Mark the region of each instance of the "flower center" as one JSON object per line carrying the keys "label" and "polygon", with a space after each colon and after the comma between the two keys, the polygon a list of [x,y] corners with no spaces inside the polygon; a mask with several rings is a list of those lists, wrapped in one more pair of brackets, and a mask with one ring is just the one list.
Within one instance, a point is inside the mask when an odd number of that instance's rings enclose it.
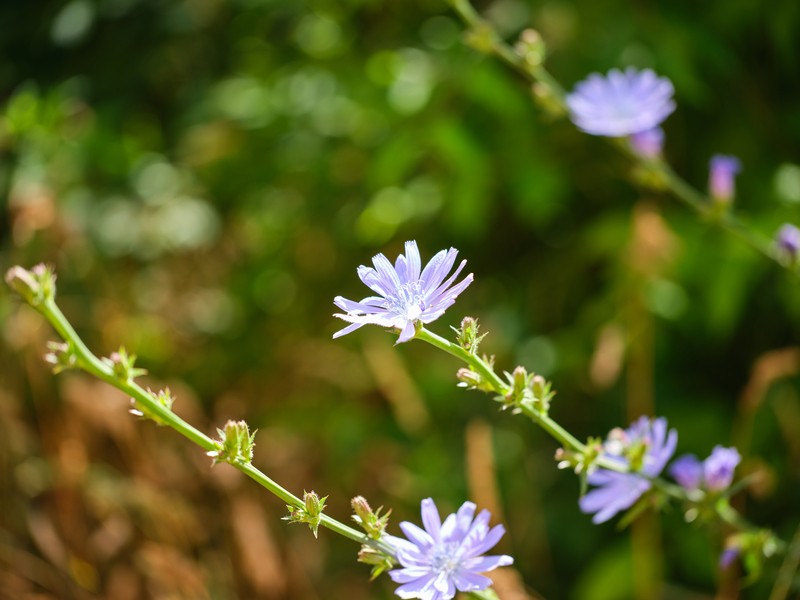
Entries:
{"label": "flower center", "polygon": [[457,551],[459,544],[453,543],[447,543],[445,544],[437,544],[432,548],[430,556],[430,563],[432,570],[438,573],[443,573],[450,575],[459,569],[461,561],[461,557]]}
{"label": "flower center", "polygon": [[387,298],[388,308],[409,321],[417,320],[425,308],[425,305],[421,287],[419,280],[399,286],[396,290],[394,295]]}

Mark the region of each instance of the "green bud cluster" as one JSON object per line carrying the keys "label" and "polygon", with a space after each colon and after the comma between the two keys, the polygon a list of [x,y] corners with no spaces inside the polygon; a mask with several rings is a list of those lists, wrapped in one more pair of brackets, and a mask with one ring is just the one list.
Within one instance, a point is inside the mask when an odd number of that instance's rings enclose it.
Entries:
{"label": "green bud cluster", "polygon": [[71,341],[67,342],[59,342],[51,341],[47,343],[47,348],[51,351],[44,355],[45,362],[53,365],[53,373],[58,374],[62,372],[76,367],[78,358],[74,345]]}
{"label": "green bud cluster", "polygon": [[514,49],[518,56],[523,60],[526,65],[533,66],[539,66],[544,62],[546,55],[546,46],[539,32],[533,29],[525,29],[521,34],[517,43],[515,44]]}
{"label": "green bud cluster", "polygon": [[476,355],[480,343],[486,334],[479,335],[479,325],[477,319],[467,316],[462,319],[460,328],[451,328],[455,331],[457,343],[465,350],[471,354]]}
{"label": "green bud cluster", "polygon": [[251,462],[253,456],[254,440],[257,430],[250,433],[249,428],[246,422],[229,420],[222,429],[217,429],[220,439],[215,441],[217,448],[206,453],[213,459],[214,464],[221,462],[235,463],[242,464]]}
{"label": "green bud cluster", "polygon": [[531,409],[543,415],[548,413],[551,400],[555,394],[552,390],[550,383],[541,376],[533,373],[528,373],[524,367],[518,365],[512,373],[505,373],[510,389],[504,396],[497,396],[496,400],[502,403],[504,408],[511,408],[517,413],[523,408]]}
{"label": "green bud cluster", "polygon": [[132,383],[134,379],[147,373],[146,369],[135,368],[136,355],[132,354],[129,356],[124,348],[120,347],[118,351],[113,353],[108,357],[102,357],[102,362],[111,368],[116,378],[125,383]]}
{"label": "green bud cluster", "polygon": [[354,521],[360,525],[371,539],[378,540],[383,535],[388,524],[388,520],[391,513],[391,509],[381,516],[382,506],[375,511],[373,511],[364,497],[360,496],[356,496],[351,501],[351,505],[355,514],[352,517]]}
{"label": "green bud cluster", "polygon": [[[163,418],[143,404],[134,398],[131,398],[132,408],[128,411],[135,416],[149,419],[160,425],[167,425]],[[156,402],[160,406],[166,410],[171,412],[174,399],[169,388],[160,391],[157,394],[148,389],[148,393]]]}
{"label": "green bud cluster", "polygon": [[486,392],[492,391],[493,387],[491,383],[484,378],[478,373],[467,368],[462,368],[457,371],[456,376],[459,381],[458,386],[469,389],[474,389]]}
{"label": "green bud cluster", "polygon": [[572,469],[577,475],[589,475],[597,469],[596,461],[602,453],[603,449],[603,443],[601,438],[590,437],[584,447],[582,451],[565,450],[564,448],[560,448],[556,451],[555,458],[558,462],[556,466],[560,469]]}
{"label": "green bud cluster", "polygon": [[37,307],[47,300],[54,300],[56,291],[56,276],[52,268],[43,264],[38,264],[29,271],[19,266],[15,266],[8,270],[5,276],[6,283],[26,300],[32,306]]}
{"label": "green bud cluster", "polygon": [[289,505],[286,506],[290,514],[282,519],[293,523],[307,523],[315,538],[318,536],[318,529],[327,498],[327,496],[320,498],[314,491],[308,492],[304,492],[304,506],[300,507]]}
{"label": "green bud cluster", "polygon": [[395,563],[394,558],[383,551],[368,545],[364,544],[358,554],[358,561],[371,566],[371,580],[373,580],[386,571],[394,567]]}

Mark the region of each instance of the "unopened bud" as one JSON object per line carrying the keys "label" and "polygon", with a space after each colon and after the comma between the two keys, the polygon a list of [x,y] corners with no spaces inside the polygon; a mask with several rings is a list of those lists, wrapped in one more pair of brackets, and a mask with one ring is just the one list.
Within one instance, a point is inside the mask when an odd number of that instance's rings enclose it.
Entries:
{"label": "unopened bud", "polygon": [[304,523],[308,524],[315,538],[318,536],[318,530],[327,497],[320,498],[314,491],[309,492],[305,492],[303,497],[304,507],[301,508],[290,505],[286,505],[290,515],[282,518],[292,523]]}
{"label": "unopened bud", "polygon": [[776,251],[780,260],[792,266],[796,265],[800,256],[800,229],[790,223],[785,223],[777,232],[774,243]]}
{"label": "unopened bud", "polygon": [[220,438],[216,442],[217,449],[207,452],[208,456],[212,457],[214,464],[219,462],[240,463],[250,463],[253,457],[254,439],[257,431],[250,432],[246,422],[229,420],[222,429],[217,429]]}
{"label": "unopened bud", "polygon": [[380,514],[384,507],[380,507],[375,511],[372,510],[365,498],[361,496],[356,496],[351,501],[351,505],[354,511],[353,520],[361,526],[370,538],[378,540],[382,536],[388,524],[388,520],[391,510],[387,511],[384,515]]}
{"label": "unopened bud", "polygon": [[713,200],[717,203],[726,207],[731,204],[735,194],[735,177],[741,170],[741,163],[737,157],[728,155],[713,155],[710,161],[709,172],[709,192]]}
{"label": "unopened bud", "polygon": [[[135,399],[131,398],[132,407],[128,412],[136,416],[152,420],[158,425],[166,425],[167,423],[160,415]],[[172,411],[172,406],[174,402],[174,398],[169,389],[161,390],[155,395],[148,387],[148,392],[158,405],[167,411]]]}
{"label": "unopened bud", "polygon": [[478,348],[480,343],[486,334],[479,335],[479,325],[477,319],[467,316],[462,319],[460,329],[452,328],[456,333],[457,343],[464,349],[471,354],[477,354]]}
{"label": "unopened bud", "polygon": [[77,356],[71,343],[63,342],[65,343],[51,341],[46,344],[50,352],[44,355],[44,361],[54,366],[52,371],[56,374],[69,369],[74,368],[77,362]]}
{"label": "unopened bud", "polygon": [[129,355],[125,349],[121,347],[117,352],[113,352],[109,357],[102,358],[102,361],[111,368],[115,376],[121,381],[125,383],[131,383],[136,378],[147,373],[145,369],[135,368],[136,354]]}
{"label": "unopened bud", "polygon": [[55,283],[56,277],[51,268],[43,264],[39,264],[29,271],[19,266],[15,266],[8,270],[5,277],[6,283],[19,294],[32,306],[38,306],[47,299],[55,298]]}
{"label": "unopened bud", "polygon": [[394,558],[380,550],[367,545],[362,545],[358,555],[358,562],[372,566],[371,575],[371,581],[387,570],[392,568],[395,564]]}
{"label": "unopened bud", "polygon": [[467,368],[461,368],[457,371],[456,376],[459,381],[458,386],[470,389],[475,389],[485,391],[491,391],[491,384],[484,380],[484,378],[479,374]]}
{"label": "unopened bud", "polygon": [[527,64],[531,66],[539,66],[544,61],[546,54],[546,46],[540,34],[535,29],[526,29],[521,34],[519,40],[514,47],[517,54]]}

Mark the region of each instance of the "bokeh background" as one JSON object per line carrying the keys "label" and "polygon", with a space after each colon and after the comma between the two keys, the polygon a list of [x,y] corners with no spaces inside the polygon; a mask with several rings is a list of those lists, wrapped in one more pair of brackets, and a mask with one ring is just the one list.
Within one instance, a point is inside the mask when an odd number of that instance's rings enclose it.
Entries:
{"label": "bokeh background", "polygon": [[[631,179],[631,165],[608,145],[537,109],[524,80],[462,44],[462,26],[441,0],[297,0],[39,0],[0,3],[0,267],[51,262],[58,269],[60,305],[92,349],[106,355],[124,344],[150,372],[145,384],[173,389],[177,412],[209,434],[230,418],[245,418],[258,432],[255,464],[297,494],[308,488],[329,495],[329,513],[345,521],[355,494],[393,509],[394,520],[418,520],[419,499],[430,496],[448,512],[468,497],[489,508],[510,530],[498,548],[517,559],[499,584],[504,598],[588,599],[745,597],[766,599],[778,562],[766,565],[764,582],[739,590],[736,572],[720,578],[716,562],[725,531],[685,525],[679,506],[619,533],[612,523],[597,527],[577,509],[577,478],[554,467],[555,443],[523,418],[500,412],[487,396],[455,388],[456,361],[417,341],[394,348],[393,336],[369,327],[334,342],[333,296],[366,296],[354,270],[379,250],[395,257],[406,239],[418,239],[424,258],[453,245],[468,260],[476,281],[432,330],[444,335],[467,314],[478,317],[489,335],[482,346],[508,371],[519,363],[552,379],[558,393],[551,413],[580,438],[601,434],[644,413],[662,414],[680,431],[679,451],[707,455],[715,444],[737,444],[752,482],[736,501],[749,518],[789,539],[800,518],[799,282],[739,242],[701,222],[671,198],[648,192]],[[371,583],[352,543],[323,530],[315,541],[306,528],[281,522],[285,507],[231,468],[217,466],[179,435],[127,415],[127,398],[79,373],[52,376],[40,358],[53,334],[42,318],[2,288],[0,300],[0,598],[349,599],[394,597],[387,577]],[[586,0],[499,0],[478,6],[509,40],[534,25],[549,46],[548,67],[568,88],[590,72],[631,65],[653,68],[675,82],[678,109],[666,122],[666,156],[686,179],[704,189],[711,153],[735,153],[743,162],[736,207],[756,230],[771,236],[782,222],[800,222],[800,3]]]}

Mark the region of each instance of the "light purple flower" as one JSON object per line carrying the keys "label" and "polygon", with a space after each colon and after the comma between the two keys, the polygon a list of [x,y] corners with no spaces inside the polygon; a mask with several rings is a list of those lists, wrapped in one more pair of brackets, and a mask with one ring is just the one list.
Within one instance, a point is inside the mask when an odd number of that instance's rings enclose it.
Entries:
{"label": "light purple flower", "polygon": [[679,485],[688,490],[692,490],[699,489],[703,482],[703,464],[694,454],[687,454],[681,456],[673,462],[669,469],[669,473]]}
{"label": "light purple flower", "polygon": [[664,131],[660,126],[655,128],[636,133],[630,136],[630,141],[635,150],[641,154],[649,158],[655,158],[661,155],[663,148],[664,140],[665,136]]}
{"label": "light purple flower", "polygon": [[670,466],[669,471],[673,478],[684,488],[691,491],[702,488],[709,491],[716,492],[726,489],[731,485],[735,469],[741,458],[736,448],[727,448],[717,445],[713,450],[710,456],[701,462],[693,455],[684,455],[680,457]]}
{"label": "light purple flower", "polygon": [[800,229],[793,225],[787,223],[780,228],[776,235],[775,244],[779,252],[793,262],[797,259],[800,254]]}
{"label": "light purple flower", "polygon": [[718,445],[713,449],[712,454],[703,462],[703,472],[705,487],[711,491],[720,491],[730,486],[732,482],[735,468],[739,464],[741,457],[735,448],[726,448]]}
{"label": "light purple flower", "polygon": [[[650,479],[658,476],[673,454],[677,443],[677,433],[674,429],[667,431],[667,421],[663,417],[652,420],[646,417],[642,417],[626,430],[615,430],[606,442],[602,456],[607,459],[618,461],[621,465],[638,468],[636,472],[623,473],[604,469],[600,469],[588,475],[587,480],[590,485],[597,486],[579,500],[580,509],[585,513],[594,513],[593,522],[597,524],[607,521],[619,512],[631,507],[652,485]],[[644,453],[640,465],[632,465],[625,455],[630,450],[634,451],[644,445]]]}
{"label": "light purple flower", "polygon": [[741,552],[741,548],[734,546],[730,547],[726,547],[721,553],[719,559],[719,566],[721,570],[725,570],[731,567],[736,559],[738,558]]}
{"label": "light purple flower", "polygon": [[728,155],[715,155],[710,159],[709,176],[709,191],[712,198],[720,202],[727,203],[731,201],[735,194],[735,177],[741,170],[741,163],[737,157]]}
{"label": "light purple flower", "polygon": [[402,599],[448,600],[454,597],[457,591],[465,592],[484,590],[492,585],[492,581],[481,573],[512,564],[513,558],[506,555],[482,555],[495,546],[505,531],[502,525],[489,528],[490,513],[484,509],[473,519],[476,507],[473,502],[465,502],[455,514],[451,514],[442,522],[435,504],[430,497],[421,502],[421,513],[424,530],[411,522],[401,522],[400,527],[408,539],[388,535],[383,537],[396,549],[396,556],[402,567],[388,572],[394,582],[401,584],[394,593]]}
{"label": "light purple flower", "polygon": [[613,68],[605,77],[595,72],[576,85],[574,91],[567,96],[566,102],[570,111],[572,120],[578,128],[590,134],[611,137],[627,136],[647,131],[657,127],[675,110],[675,104],[672,98],[675,89],[669,79],[657,76],[650,68],[640,71],[630,66],[625,72]]}
{"label": "light purple flower", "polygon": [[414,337],[416,322],[429,323],[437,319],[454,303],[456,298],[473,280],[473,275],[469,274],[458,284],[452,285],[466,263],[462,261],[453,274],[446,279],[454,264],[458,252],[454,248],[439,251],[422,270],[420,255],[415,241],[407,241],[405,245],[405,255],[401,254],[394,265],[382,254],[377,254],[373,259],[374,268],[361,265],[358,269],[359,278],[377,294],[356,302],[337,296],[334,300],[334,305],[347,312],[333,315],[351,324],[334,334],[335,339],[368,324],[400,329],[400,334],[397,343],[405,342]]}

